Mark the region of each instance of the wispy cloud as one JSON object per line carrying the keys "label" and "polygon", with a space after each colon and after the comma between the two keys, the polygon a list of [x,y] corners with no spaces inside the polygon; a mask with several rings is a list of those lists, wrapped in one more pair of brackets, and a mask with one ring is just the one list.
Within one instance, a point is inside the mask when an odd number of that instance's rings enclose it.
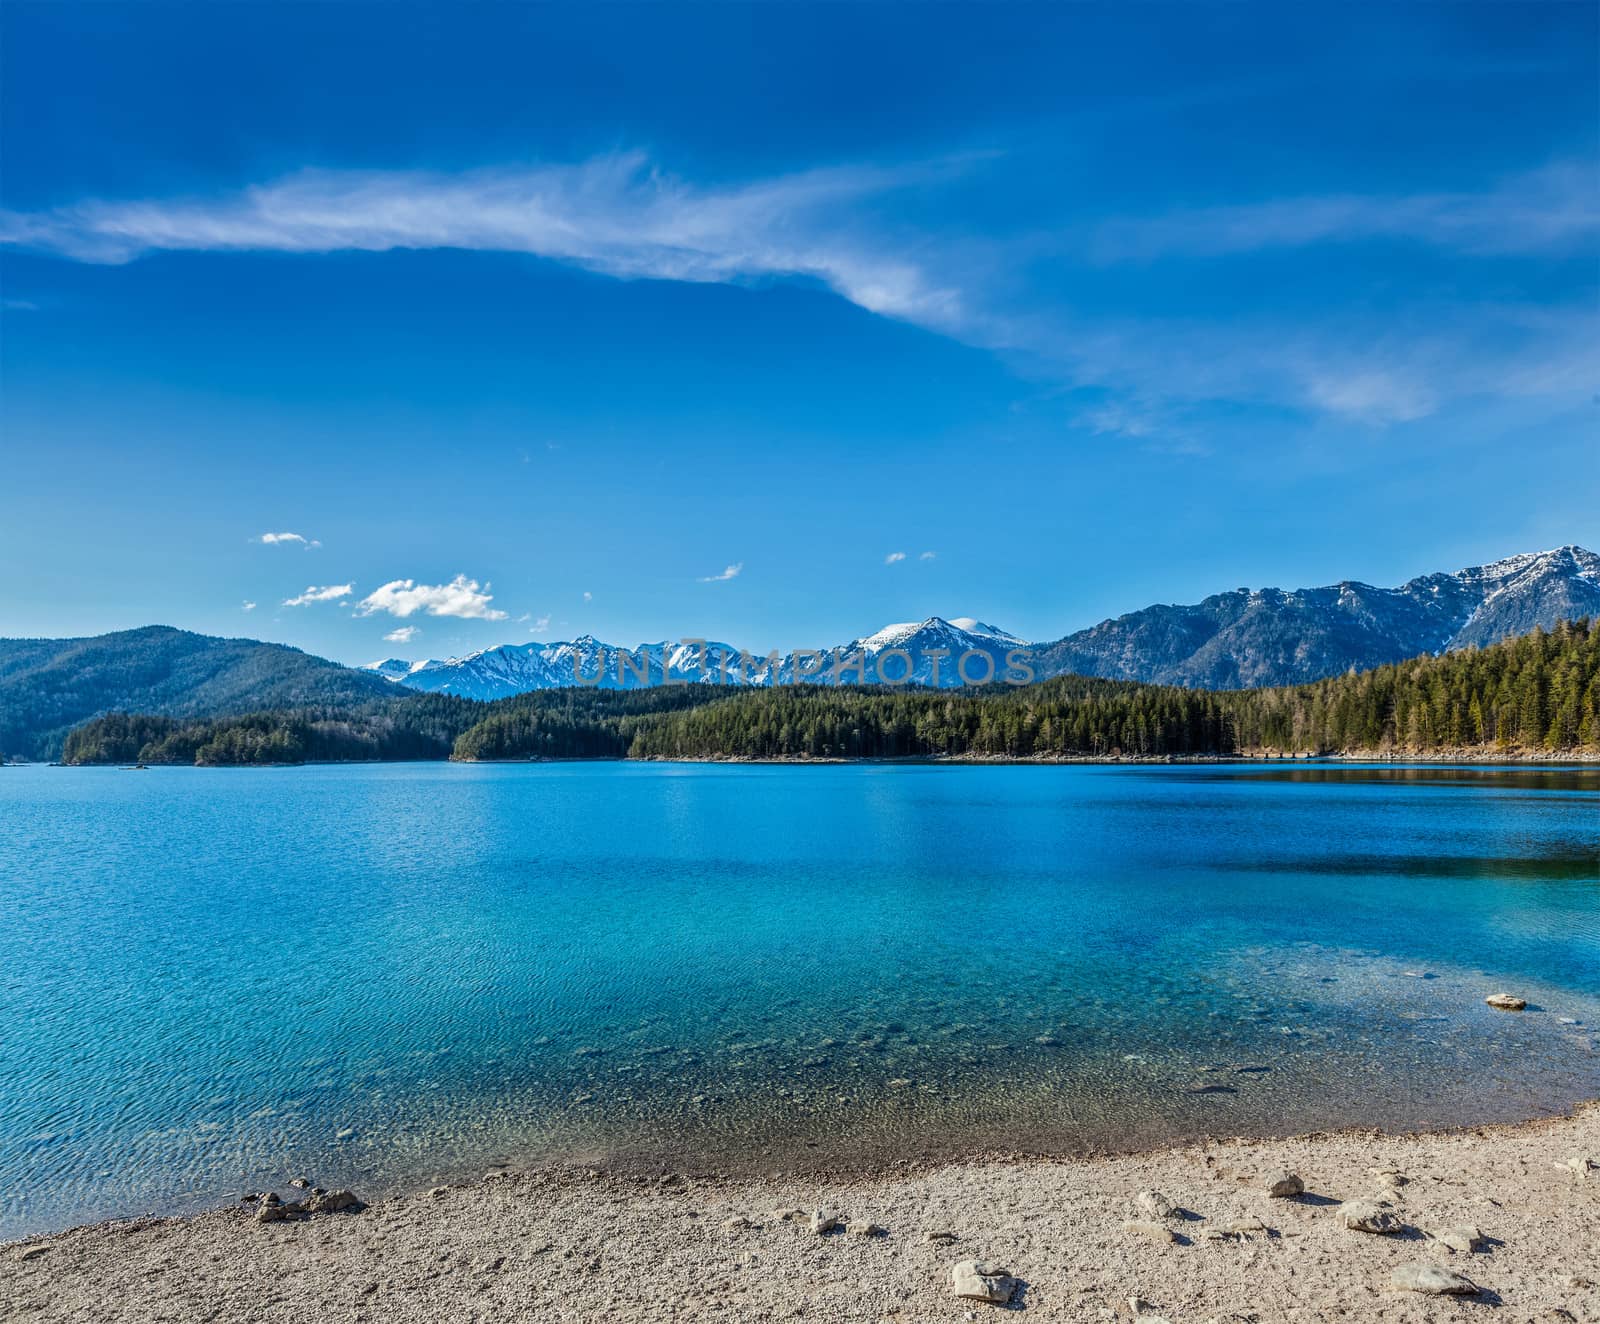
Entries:
{"label": "wispy cloud", "polygon": [[582,593],[582,600],[586,603],[592,602],[593,594],[587,590]]}
{"label": "wispy cloud", "polygon": [[903,561],[907,559],[907,553],[900,551],[895,551],[886,555],[885,560],[885,565],[892,565]]}
{"label": "wispy cloud", "polygon": [[919,560],[926,562],[936,559],[937,553],[930,550],[919,553]]}
{"label": "wispy cloud", "polygon": [[658,170],[642,153],[628,151],[583,162],[463,173],[308,171],[219,198],[120,202],[92,201],[37,214],[0,213],[0,241],[54,251],[85,262],[122,263],[154,251],[278,251],[296,253],[448,248],[528,253],[620,277],[721,283],[772,276],[809,276],[870,311],[930,324],[952,321],[959,314],[956,291],[931,284],[917,264],[860,247],[849,235],[845,205],[924,176],[927,168],[888,170],[866,167],[820,169],[721,188],[699,188]]}
{"label": "wispy cloud", "polygon": [[0,308],[9,311],[38,311],[38,305],[30,300],[19,298],[6,297],[0,300]]}
{"label": "wispy cloud", "polygon": [[369,616],[382,611],[404,619],[422,611],[425,615],[497,621],[508,619],[508,613],[491,607],[492,595],[488,591],[488,585],[458,574],[450,583],[439,585],[420,584],[410,579],[389,581],[360,601],[356,609],[357,616]]}
{"label": "wispy cloud", "polygon": [[251,600],[243,600],[241,609],[247,613],[256,609],[257,603]]}
{"label": "wispy cloud", "polygon": [[698,582],[707,583],[725,582],[734,579],[742,572],[744,562],[736,562],[728,565],[721,573],[700,577]]}
{"label": "wispy cloud", "polygon": [[[1060,278],[1032,283],[1033,266],[1110,265],[1167,258],[1249,260],[1249,254],[1317,245],[1403,240],[1466,256],[1545,255],[1579,251],[1600,236],[1600,195],[1591,163],[1558,163],[1472,188],[1317,195],[1078,223],[1047,235],[974,237],[916,224],[890,197],[972,169],[978,157],[893,166],[842,166],[716,186],[697,185],[663,171],[641,152],[624,152],[575,163],[468,172],[308,171],[216,197],[84,202],[39,213],[0,212],[0,239],[82,261],[120,264],[159,251],[327,253],[448,248],[530,254],[621,279],[740,283],[780,279],[814,280],[860,307],[1002,355],[1023,375],[1095,391],[1156,418],[1196,405],[1263,406],[1379,426],[1416,419],[1460,400],[1498,394],[1554,394],[1590,388],[1596,339],[1592,317],[1565,309],[1507,346],[1503,311],[1454,294],[1431,300],[1387,265],[1380,304],[1331,302],[1312,318],[1287,307],[1204,317],[1138,287],[1140,314],[1090,313],[1030,290],[1061,287]],[[1092,429],[1152,447],[1194,444],[1187,439],[1141,433],[1130,425]]]}
{"label": "wispy cloud", "polygon": [[532,622],[529,627],[529,633],[535,634],[539,634],[548,632],[551,622],[551,618],[548,614],[539,617]]}
{"label": "wispy cloud", "polygon": [[421,633],[420,628],[416,626],[404,626],[395,628],[382,637],[386,642],[401,643],[409,643]]}
{"label": "wispy cloud", "polygon": [[347,583],[342,585],[318,586],[310,586],[301,594],[284,600],[282,606],[293,607],[323,602],[334,601],[349,597],[353,592],[353,584]]}
{"label": "wispy cloud", "polygon": [[1527,253],[1583,245],[1600,237],[1600,181],[1593,166],[1564,163],[1504,179],[1486,190],[1389,195],[1343,194],[1274,199],[1246,205],[1192,209],[1152,218],[1123,218],[1103,224],[1090,250],[1100,261],[1145,260],[1172,255],[1214,257],[1269,249],[1381,239],[1404,240],[1470,253],[1491,254]]}
{"label": "wispy cloud", "polygon": [[292,532],[268,532],[260,535],[258,541],[265,545],[299,545],[306,548],[316,548],[321,546],[320,540],[310,539],[300,533]]}

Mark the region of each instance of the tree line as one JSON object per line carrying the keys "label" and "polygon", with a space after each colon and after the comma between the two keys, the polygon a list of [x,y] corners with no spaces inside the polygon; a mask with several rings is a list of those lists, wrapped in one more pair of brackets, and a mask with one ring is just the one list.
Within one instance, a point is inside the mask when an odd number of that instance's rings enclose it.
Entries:
{"label": "tree line", "polygon": [[1221,692],[1063,676],[1027,687],[943,692],[803,687],[749,692],[650,721],[637,728],[628,753],[634,758],[1169,757],[1274,753],[1396,755],[1600,752],[1600,628],[1585,619],[1480,648],[1418,658],[1299,686]]}
{"label": "tree line", "polygon": [[216,766],[316,762],[434,760],[448,758],[458,735],[478,718],[484,705],[447,695],[415,694],[351,706],[311,706],[208,719],[190,719],[142,714],[110,713],[70,731],[63,745],[62,762],[69,764],[174,764]]}
{"label": "tree line", "polygon": [[1583,619],[1479,649],[1423,657],[1294,687],[1217,692],[1065,675],[1021,688],[1001,684],[966,690],[816,686],[737,689],[709,684],[627,690],[540,690],[489,704],[425,693],[344,707],[305,707],[206,720],[111,714],[75,729],[66,740],[64,762],[225,764],[387,759],[749,758],[753,759],[1175,757],[1269,754],[1477,755],[1600,752],[1600,625]]}

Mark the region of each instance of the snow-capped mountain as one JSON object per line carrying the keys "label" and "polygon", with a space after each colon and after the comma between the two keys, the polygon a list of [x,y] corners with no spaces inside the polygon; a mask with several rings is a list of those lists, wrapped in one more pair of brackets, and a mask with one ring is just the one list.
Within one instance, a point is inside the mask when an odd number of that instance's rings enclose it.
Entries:
{"label": "snow-capped mountain", "polygon": [[1024,674],[1027,642],[1004,631],[967,617],[948,620],[933,616],[924,621],[893,624],[831,651],[823,658],[821,673],[801,675],[814,664],[794,657],[788,658],[782,680],[807,679],[823,683],[908,683],[945,688],[987,683],[1007,678],[1026,681],[1034,677]]}
{"label": "snow-capped mountain", "polygon": [[1034,664],[1041,676],[1069,673],[1218,688],[1299,683],[1428,653],[1484,644],[1577,617],[1600,615],[1600,555],[1570,544],[1550,551],[1520,555],[1456,572],[1425,575],[1393,589],[1353,582],[1296,591],[1238,589],[1190,606],[1158,605],[1102,623],[1035,650]]}
{"label": "snow-capped mountain", "polygon": [[1569,545],[1457,571],[1423,576],[1392,589],[1351,582],[1294,591],[1237,589],[1191,606],[1156,605],[1039,646],[969,616],[896,623],[836,647],[752,656],[727,643],[699,644],[656,642],[629,649],[585,636],[566,642],[505,645],[457,658],[411,662],[392,658],[366,668],[402,686],[481,699],[501,698],[526,691],[583,684],[629,689],[663,682],[754,684],[910,683],[948,687],[998,680],[1024,681],[1068,673],[1220,688],[1298,683],[1419,655],[1490,642],[1581,616],[1600,616],[1600,556]]}
{"label": "snow-capped mountain", "polygon": [[632,689],[664,682],[770,685],[794,683],[912,683],[950,687],[1018,676],[1011,653],[1027,646],[1020,638],[971,618],[933,619],[893,625],[844,645],[772,655],[747,653],[723,642],[664,641],[627,648],[586,635],[571,641],[498,646],[456,658],[410,662],[391,658],[364,668],[409,688],[486,700],[534,690],[583,684],[607,689]]}

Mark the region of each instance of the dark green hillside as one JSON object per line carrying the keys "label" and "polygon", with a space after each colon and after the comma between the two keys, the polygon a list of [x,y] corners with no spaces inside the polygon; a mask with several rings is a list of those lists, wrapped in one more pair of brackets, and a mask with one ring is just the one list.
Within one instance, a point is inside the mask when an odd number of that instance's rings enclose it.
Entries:
{"label": "dark green hillside", "polygon": [[[715,703],[640,722],[629,750],[632,757],[697,758],[822,758],[1128,756],[1157,757],[1244,753],[1527,754],[1600,751],[1600,628],[1581,620],[1490,646],[1421,658],[1297,687],[1231,691],[1208,691],[1064,677],[1021,688],[996,687],[979,693],[807,687],[744,691]],[[473,737],[470,730],[456,746],[459,757]]]}
{"label": "dark green hillside", "polygon": [[96,637],[60,640],[0,639],[0,750],[13,757],[44,759],[57,757],[68,730],[106,711],[135,712],[178,717],[228,715],[283,708],[352,706],[393,697],[393,687],[382,678],[345,667],[286,646],[243,639],[221,639],[158,625]]}
{"label": "dark green hillside", "polygon": [[723,701],[726,691],[710,685],[696,684],[633,690],[573,688],[530,692],[486,705],[483,717],[456,740],[453,757],[464,760],[505,760],[541,758],[627,757],[638,733],[663,716]]}
{"label": "dark green hillside", "polygon": [[274,711],[211,719],[183,719],[147,714],[105,714],[67,735],[61,761],[70,764],[194,764],[209,766],[337,761],[439,760],[448,757],[456,736],[480,715],[483,705],[450,696],[416,694],[374,700],[357,709],[311,708]]}

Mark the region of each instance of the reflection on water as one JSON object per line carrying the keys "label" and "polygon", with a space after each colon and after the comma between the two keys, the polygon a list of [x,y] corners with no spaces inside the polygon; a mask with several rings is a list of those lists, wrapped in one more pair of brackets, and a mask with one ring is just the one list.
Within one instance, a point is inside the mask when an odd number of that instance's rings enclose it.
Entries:
{"label": "reflection on water", "polygon": [[1590,765],[1464,765],[1439,763],[1427,764],[1357,764],[1287,761],[1265,765],[1254,764],[1225,768],[1219,775],[1262,781],[1355,785],[1359,784],[1464,785],[1512,790],[1600,792],[1600,767]]}
{"label": "reflection on water", "polygon": [[[212,1204],[302,1171],[375,1193],[501,1162],[580,1157],[660,1167],[793,1169],[975,1151],[1120,1149],[1200,1133],[1291,1131],[1353,1123],[1396,1127],[1524,1117],[1594,1095],[1600,1080],[1600,782],[1590,770],[1357,767],[411,766],[229,771],[7,769],[0,786],[0,1147],[0,1236],[111,1214]],[[1481,999],[1504,986],[1531,999],[1528,1014],[1492,1012]]]}

